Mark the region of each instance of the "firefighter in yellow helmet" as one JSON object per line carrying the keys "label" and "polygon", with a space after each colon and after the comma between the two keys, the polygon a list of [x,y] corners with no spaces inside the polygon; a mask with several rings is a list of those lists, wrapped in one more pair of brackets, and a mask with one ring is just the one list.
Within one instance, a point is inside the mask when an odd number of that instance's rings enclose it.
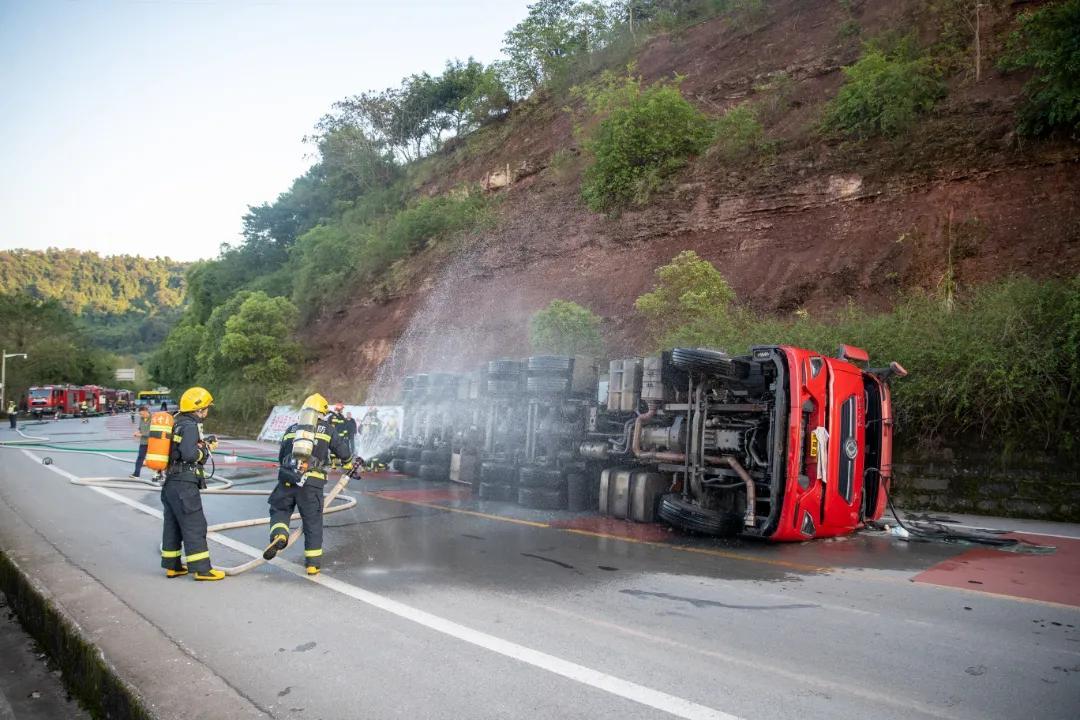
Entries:
{"label": "firefighter in yellow helmet", "polygon": [[[179,412],[175,417],[169,461],[160,497],[164,508],[164,522],[162,546],[162,566],[169,578],[185,575],[191,570],[196,580],[214,581],[225,578],[224,572],[212,568],[206,539],[207,523],[202,506],[200,489],[205,487],[204,465],[217,442],[214,437],[204,435],[202,422],[207,416],[214,399],[207,390],[201,387],[193,387],[184,392],[179,403]],[[182,563],[181,543],[186,556],[187,566]]]}
{"label": "firefighter in yellow helmet", "polygon": [[329,411],[328,401],[319,393],[307,397],[302,407],[300,421],[290,426],[283,436],[279,449],[278,483],[269,498],[270,512],[270,543],[262,557],[269,560],[286,547],[290,530],[289,524],[294,508],[298,508],[302,519],[305,544],[305,564],[309,575],[319,574],[321,566],[323,531],[323,490],[327,478],[326,471],[333,457],[347,464],[351,460],[352,450],[351,443],[334,431],[329,420],[325,417]]}

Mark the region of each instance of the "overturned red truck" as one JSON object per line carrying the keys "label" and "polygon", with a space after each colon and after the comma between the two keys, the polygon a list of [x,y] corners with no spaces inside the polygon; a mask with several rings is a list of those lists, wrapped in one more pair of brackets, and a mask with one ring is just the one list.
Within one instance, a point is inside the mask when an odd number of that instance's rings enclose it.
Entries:
{"label": "overturned red truck", "polygon": [[397,469],[429,479],[449,478],[474,485],[480,499],[508,501],[539,509],[595,510],[615,517],[640,521],[660,520],[685,531],[722,536],[741,534],[782,542],[843,535],[883,515],[891,476],[893,418],[888,380],[907,374],[899,364],[873,369],[864,350],[844,345],[835,357],[789,346],[760,346],[739,357],[709,349],[678,348],[654,356],[611,361],[605,374],[583,357],[535,356],[521,361],[497,360],[473,374],[429,373],[405,379],[405,444],[395,450]]}

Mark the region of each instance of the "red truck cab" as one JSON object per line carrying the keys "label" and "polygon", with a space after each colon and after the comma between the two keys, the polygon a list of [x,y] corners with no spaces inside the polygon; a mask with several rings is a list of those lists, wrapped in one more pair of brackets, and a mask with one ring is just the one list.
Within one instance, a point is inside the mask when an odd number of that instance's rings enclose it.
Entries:
{"label": "red truck cab", "polygon": [[884,369],[870,369],[866,351],[845,344],[836,357],[801,348],[780,345],[753,347],[749,356],[731,356],[715,350],[676,348],[671,353],[672,367],[685,373],[662,371],[675,380],[674,403],[650,403],[649,424],[634,435],[637,461],[658,461],[656,469],[674,473],[673,491],[662,498],[658,511],[660,518],[678,528],[692,532],[719,535],[739,534],[775,541],[797,541],[848,534],[884,514],[891,478],[893,417],[888,379],[907,374],[896,362]]}
{"label": "red truck cab", "polygon": [[791,412],[788,418],[785,485],[781,517],[770,540],[800,540],[849,534],[869,520],[877,520],[884,514],[891,478],[893,420],[888,376],[907,374],[896,363],[886,370],[874,370],[854,364],[869,362],[864,350],[843,345],[837,359],[810,351],[782,345],[788,371],[788,393]]}

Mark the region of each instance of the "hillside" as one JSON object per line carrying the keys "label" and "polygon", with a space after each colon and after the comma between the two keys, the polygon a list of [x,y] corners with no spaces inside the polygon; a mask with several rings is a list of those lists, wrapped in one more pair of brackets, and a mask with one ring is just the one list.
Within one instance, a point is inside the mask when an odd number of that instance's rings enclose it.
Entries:
{"label": "hillside", "polygon": [[138,354],[153,349],[163,340],[179,317],[184,299],[186,265],[166,258],[149,258],[121,255],[102,256],[93,252],[51,248],[45,251],[17,250],[0,251],[0,294],[26,296],[37,301],[55,301],[75,316],[93,344],[103,349]]}
{"label": "hillside", "polygon": [[[1033,2],[946,0],[635,0],[633,25],[625,3],[539,0],[505,37],[503,62],[449,61],[440,75],[412,74],[395,87],[352,95],[333,105],[314,129],[315,164],[272,202],[248,208],[243,242],[189,271],[185,314],[147,366],[162,384],[214,386],[219,416],[240,429],[260,421],[269,405],[315,390],[346,399],[390,400],[404,375],[427,370],[467,370],[490,358],[533,354],[528,327],[535,313],[556,299],[578,303],[581,317],[596,318],[604,356],[626,357],[677,344],[739,350],[755,343],[787,342],[831,353],[840,342],[862,343],[877,360],[900,360],[913,372],[894,396],[908,440],[995,443],[1004,451],[1074,453],[1080,442],[1080,292],[1080,143],[1080,94],[1067,41],[1080,31],[1080,0]],[[677,256],[689,274],[649,316],[634,307]]]}
{"label": "hillside", "polygon": [[1074,276],[1080,269],[1080,178],[1077,143],[1066,140],[1024,141],[1016,135],[1014,118],[1026,76],[998,72],[993,66],[1019,7],[1014,3],[992,3],[983,17],[984,57],[981,81],[975,82],[962,60],[947,77],[948,93],[914,128],[893,138],[843,141],[817,132],[818,121],[843,81],[842,68],[859,58],[861,40],[909,27],[929,46],[942,34],[943,20],[925,1],[840,3],[829,0],[767,2],[765,13],[747,25],[722,16],[648,42],[637,57],[637,70],[647,82],[682,75],[682,91],[696,105],[715,115],[748,100],[758,103],[773,153],[734,164],[703,155],[647,205],[609,216],[586,209],[578,185],[586,163],[565,96],[543,94],[429,159],[416,175],[419,193],[435,197],[509,167],[514,183],[499,192],[495,224],[457,244],[439,243],[394,269],[374,294],[369,285],[354,288],[347,303],[329,305],[306,337],[321,358],[314,367],[324,384],[355,391],[371,381],[389,385],[406,373],[429,367],[468,368],[485,358],[528,353],[527,318],[554,298],[572,299],[603,316],[607,349],[612,356],[643,351],[649,343],[632,301],[653,285],[653,270],[686,248],[715,263],[745,303],[757,311],[780,315],[801,311],[820,317],[850,304],[885,310],[905,291],[937,288],[946,274],[963,287],[1018,273],[1037,278]]}

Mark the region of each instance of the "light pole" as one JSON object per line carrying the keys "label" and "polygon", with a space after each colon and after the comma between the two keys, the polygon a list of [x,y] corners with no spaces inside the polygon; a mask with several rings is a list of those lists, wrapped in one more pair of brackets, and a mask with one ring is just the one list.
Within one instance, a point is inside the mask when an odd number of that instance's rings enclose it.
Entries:
{"label": "light pole", "polygon": [[2,361],[0,361],[0,408],[7,409],[4,405],[6,389],[6,359],[13,357],[21,357],[25,359],[29,356],[25,353],[14,353],[8,354],[5,349],[2,354]]}

